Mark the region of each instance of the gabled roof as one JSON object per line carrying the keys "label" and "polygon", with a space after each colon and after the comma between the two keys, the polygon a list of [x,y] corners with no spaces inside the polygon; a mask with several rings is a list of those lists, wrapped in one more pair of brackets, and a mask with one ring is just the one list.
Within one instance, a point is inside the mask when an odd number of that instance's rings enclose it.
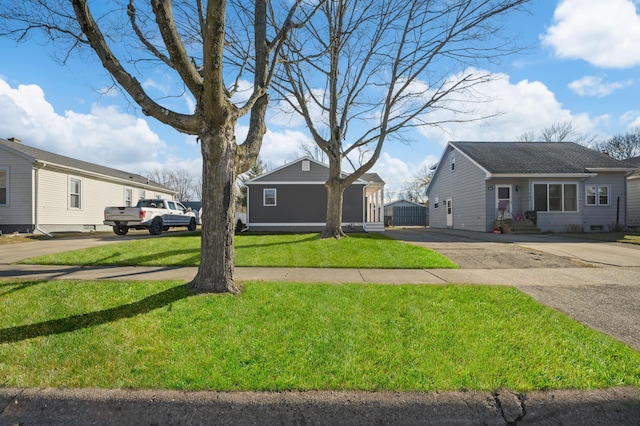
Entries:
{"label": "gabled roof", "polygon": [[425,208],[427,207],[423,204],[418,203],[408,200],[404,199],[400,199],[389,203],[384,204],[384,207],[391,207],[396,205],[397,204],[409,205],[422,207]]}
{"label": "gabled roof", "polygon": [[[299,182],[324,184],[328,178],[329,166],[312,158],[305,156],[284,165],[247,181],[244,185],[268,183],[283,183],[283,179],[290,179],[290,176],[283,178],[283,172],[287,169],[294,168],[303,161],[308,161],[322,170],[322,173],[311,173],[308,177],[312,180],[306,179]],[[374,183],[384,184],[384,182],[377,173],[365,173],[353,183],[363,184]],[[348,177],[348,173],[343,172],[341,176]],[[299,177],[304,175],[297,172],[294,173]]]}
{"label": "gabled roof", "polygon": [[29,146],[22,143],[0,138],[0,149],[4,149],[24,158],[32,163],[44,163],[54,165],[65,168],[92,173],[119,180],[123,180],[141,186],[153,187],[166,192],[174,193],[176,192],[144,177],[140,175],[127,172],[79,160]]}
{"label": "gabled roof", "polygon": [[606,170],[613,171],[632,171],[630,164],[573,142],[450,142],[450,146],[464,154],[491,175],[560,174],[579,174]]}

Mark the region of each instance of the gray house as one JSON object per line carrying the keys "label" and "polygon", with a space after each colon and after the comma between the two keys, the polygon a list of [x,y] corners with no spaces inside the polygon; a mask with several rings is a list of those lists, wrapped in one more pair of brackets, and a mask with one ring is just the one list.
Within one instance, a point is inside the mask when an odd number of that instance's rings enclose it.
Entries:
{"label": "gray house", "polygon": [[[327,195],[325,185],[329,172],[329,166],[308,157],[304,157],[250,180],[244,183],[247,187],[247,226],[252,231],[283,232],[312,232],[321,231],[326,223]],[[366,173],[345,190],[343,197],[343,229],[348,230],[371,232],[384,231],[383,214],[384,182],[376,173]]]}
{"label": "gray house", "polygon": [[582,231],[587,232],[612,230],[617,224],[624,226],[627,220],[626,211],[627,194],[626,187],[626,178],[633,170],[630,164],[577,144],[568,142],[553,143],[541,142],[450,142],[446,147],[428,189],[430,226],[436,228],[450,228],[489,232],[506,223],[513,227],[524,226],[533,222],[539,231],[546,232]]}
{"label": "gray house", "polygon": [[176,192],[151,181],[142,176],[78,160],[22,144],[19,139],[12,138],[7,140],[0,138],[0,229],[2,233],[18,232],[23,233],[82,232],[112,229],[104,224],[104,208],[108,205],[136,205],[138,198],[156,198],[173,199]]}
{"label": "gray house", "polygon": [[636,167],[636,171],[629,176],[627,180],[627,190],[628,194],[627,205],[627,226],[634,229],[640,229],[640,157],[635,157],[626,161]]}

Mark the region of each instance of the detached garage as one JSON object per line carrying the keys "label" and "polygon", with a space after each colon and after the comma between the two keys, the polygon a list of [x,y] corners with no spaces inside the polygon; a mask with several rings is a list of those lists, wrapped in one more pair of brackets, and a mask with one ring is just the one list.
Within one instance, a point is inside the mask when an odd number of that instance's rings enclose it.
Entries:
{"label": "detached garage", "polygon": [[421,204],[406,200],[400,200],[384,205],[385,226],[428,226],[428,208]]}

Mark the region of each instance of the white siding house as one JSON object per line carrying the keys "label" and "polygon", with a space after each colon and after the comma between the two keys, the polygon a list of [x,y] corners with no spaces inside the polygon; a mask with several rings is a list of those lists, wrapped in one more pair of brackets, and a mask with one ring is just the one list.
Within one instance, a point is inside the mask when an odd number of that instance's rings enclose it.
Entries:
{"label": "white siding house", "polygon": [[121,171],[63,156],[22,144],[19,140],[13,138],[8,140],[0,139],[0,231],[7,233],[17,232],[24,233],[83,232],[111,229],[102,224],[104,208],[108,205],[135,205],[138,199],[148,197],[173,199],[176,193],[142,176]]}

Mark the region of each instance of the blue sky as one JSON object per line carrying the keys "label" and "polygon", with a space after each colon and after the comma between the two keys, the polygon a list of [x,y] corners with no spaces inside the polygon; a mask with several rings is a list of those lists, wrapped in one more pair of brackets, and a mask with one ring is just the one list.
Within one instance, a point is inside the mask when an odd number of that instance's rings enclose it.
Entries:
{"label": "blue sky", "polygon": [[[438,161],[448,140],[491,141],[515,140],[522,133],[538,131],[554,123],[571,122],[578,133],[596,135],[600,140],[640,127],[640,19],[637,0],[539,0],[532,5],[530,14],[518,16],[508,22],[508,30],[523,45],[532,46],[528,51],[507,58],[485,70],[495,74],[496,79],[480,90],[490,101],[484,106],[502,111],[497,118],[481,123],[462,123],[439,128],[424,128],[414,132],[411,145],[388,141],[374,170],[387,182],[388,192],[398,192],[417,171]],[[111,82],[96,59],[91,56],[71,59],[65,67],[52,60],[52,46],[38,44],[36,40],[20,44],[0,38],[1,61],[0,68],[0,138],[18,137],[26,144],[61,154],[143,175],[165,167],[187,169],[199,176],[202,158],[194,137],[183,135],[145,116],[120,93],[110,88]],[[300,145],[311,140],[297,120],[286,120],[275,110],[271,110],[261,156],[270,167],[275,168],[300,156]],[[151,76],[142,85],[161,94],[174,82],[159,73]],[[192,107],[192,102],[186,98],[176,100],[186,110]],[[240,140],[246,129],[240,124],[237,131]]]}

